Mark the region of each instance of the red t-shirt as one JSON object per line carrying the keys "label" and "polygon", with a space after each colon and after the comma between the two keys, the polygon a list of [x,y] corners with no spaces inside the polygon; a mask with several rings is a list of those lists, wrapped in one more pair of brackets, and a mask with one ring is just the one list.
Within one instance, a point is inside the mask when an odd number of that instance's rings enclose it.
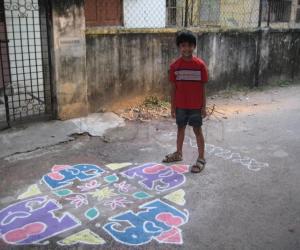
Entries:
{"label": "red t-shirt", "polygon": [[207,68],[204,62],[200,58],[194,57],[189,61],[187,61],[180,57],[180,58],[170,65],[170,73],[169,77],[171,82],[175,84],[176,91],[175,96],[175,108],[194,109],[198,109],[202,108],[203,104],[203,97],[204,85],[208,80],[208,75]]}

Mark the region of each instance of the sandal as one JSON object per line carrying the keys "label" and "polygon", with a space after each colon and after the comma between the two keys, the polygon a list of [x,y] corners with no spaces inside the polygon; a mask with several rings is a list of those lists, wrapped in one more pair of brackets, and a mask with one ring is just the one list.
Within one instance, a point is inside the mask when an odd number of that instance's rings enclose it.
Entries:
{"label": "sandal", "polygon": [[200,173],[205,167],[206,161],[203,159],[198,158],[195,164],[192,166],[191,171],[193,173]]}
{"label": "sandal", "polygon": [[182,154],[178,152],[174,152],[174,153],[169,154],[165,156],[165,158],[161,161],[165,163],[169,163],[173,162],[182,161]]}

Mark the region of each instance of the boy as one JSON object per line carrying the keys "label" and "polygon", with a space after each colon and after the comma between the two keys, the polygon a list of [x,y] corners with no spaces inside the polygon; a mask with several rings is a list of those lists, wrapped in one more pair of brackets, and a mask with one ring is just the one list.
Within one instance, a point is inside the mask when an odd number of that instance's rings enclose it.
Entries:
{"label": "boy", "polygon": [[192,55],[196,47],[196,36],[190,31],[185,30],[178,33],[176,39],[176,43],[179,49],[181,56],[175,62],[170,65],[170,69],[169,76],[172,87],[171,94],[171,114],[174,119],[176,116],[176,123],[178,128],[177,135],[177,151],[171,154],[166,155],[163,162],[173,162],[182,160],[182,150],[185,133],[185,129],[187,124],[193,127],[197,142],[199,156],[195,163],[191,169],[191,173],[199,173],[204,169],[206,162],[204,156],[204,148],[205,146],[204,139],[201,127],[202,125],[202,118],[206,118],[206,105],[205,84],[208,80],[207,68],[204,62],[199,58]]}

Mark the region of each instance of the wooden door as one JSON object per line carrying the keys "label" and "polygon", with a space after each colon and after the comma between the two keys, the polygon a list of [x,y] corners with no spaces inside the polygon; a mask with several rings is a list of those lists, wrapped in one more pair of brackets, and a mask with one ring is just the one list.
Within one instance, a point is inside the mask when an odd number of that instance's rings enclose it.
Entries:
{"label": "wooden door", "polygon": [[87,26],[117,26],[122,25],[122,0],[86,0],[85,3],[85,10],[86,22]]}

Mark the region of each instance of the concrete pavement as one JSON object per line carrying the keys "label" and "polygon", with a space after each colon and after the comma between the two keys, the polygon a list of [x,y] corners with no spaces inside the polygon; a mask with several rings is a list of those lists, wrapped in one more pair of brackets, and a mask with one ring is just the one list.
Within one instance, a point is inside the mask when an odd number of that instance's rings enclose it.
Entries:
{"label": "concrete pavement", "polygon": [[39,122],[32,124],[20,125],[17,127],[7,130],[2,131],[0,137],[1,150],[0,153],[0,158],[7,156],[25,152],[31,152],[38,149],[47,147],[72,140],[75,138],[71,135],[87,133],[93,136],[103,136],[105,132],[109,129],[117,127],[121,127],[125,125],[124,120],[113,113],[95,113],[85,117],[62,121],[58,121]]}
{"label": "concrete pavement", "polygon": [[[167,119],[147,123],[127,122],[126,126],[107,130],[100,138],[84,135],[62,144],[53,144],[34,150],[16,154],[7,154],[0,159],[0,222],[0,248],[5,249],[25,247],[30,248],[34,245],[36,249],[251,249],[300,249],[300,145],[300,86],[285,87],[259,92],[252,92],[245,95],[239,94],[227,99],[217,97],[208,101],[209,104],[215,103],[217,112],[205,124],[203,128],[206,139],[206,150],[207,166],[201,174],[192,174],[188,172],[188,165],[193,163],[198,155],[191,128],[187,130],[184,151],[184,161],[176,164],[159,165],[163,156],[175,149],[176,126],[173,120]],[[11,144],[25,143],[16,139]]]}

